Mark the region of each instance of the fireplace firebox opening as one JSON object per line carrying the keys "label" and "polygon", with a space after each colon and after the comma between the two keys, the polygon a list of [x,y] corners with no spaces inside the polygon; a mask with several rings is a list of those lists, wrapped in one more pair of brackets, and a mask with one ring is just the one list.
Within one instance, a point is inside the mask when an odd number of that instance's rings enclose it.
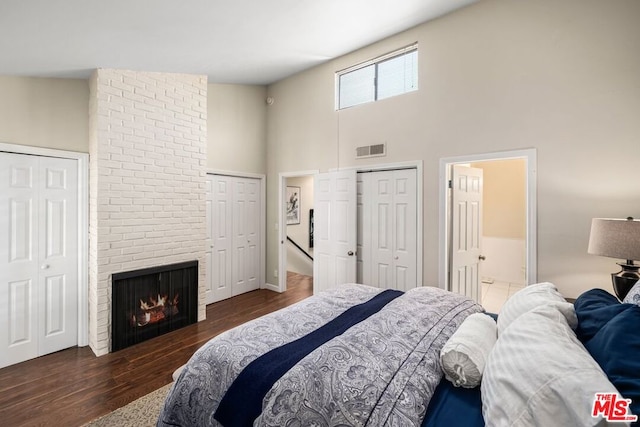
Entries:
{"label": "fireplace firebox opening", "polygon": [[111,346],[113,352],[197,322],[198,272],[198,261],[187,262],[112,274],[112,333]]}

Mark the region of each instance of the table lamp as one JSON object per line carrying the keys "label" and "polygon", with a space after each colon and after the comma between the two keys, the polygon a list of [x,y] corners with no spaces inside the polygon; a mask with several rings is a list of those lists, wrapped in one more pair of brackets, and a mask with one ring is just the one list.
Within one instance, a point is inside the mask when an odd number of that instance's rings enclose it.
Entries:
{"label": "table lamp", "polygon": [[631,216],[626,219],[618,219],[596,218],[592,219],[591,229],[588,250],[588,254],[624,259],[625,263],[617,263],[623,268],[619,273],[611,273],[614,291],[621,302],[634,284],[640,280],[639,265],[634,264],[634,260],[640,260],[640,220],[634,220]]}

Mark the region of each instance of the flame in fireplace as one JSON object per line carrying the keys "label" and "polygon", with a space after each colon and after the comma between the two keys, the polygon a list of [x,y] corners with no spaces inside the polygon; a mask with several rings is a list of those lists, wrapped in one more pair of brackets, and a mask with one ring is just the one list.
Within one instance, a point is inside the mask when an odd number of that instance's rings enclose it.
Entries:
{"label": "flame in fireplace", "polygon": [[146,302],[141,299],[140,302],[140,308],[143,310],[150,310],[156,307],[163,306],[166,304],[168,297],[167,295],[164,296],[158,295],[156,300],[152,297],[149,298],[149,303]]}
{"label": "flame in fireplace", "polygon": [[178,310],[179,294],[177,293],[170,299],[168,295],[162,295],[158,294],[157,298],[150,296],[147,301],[140,299],[140,304],[139,309],[136,314],[132,315],[131,321],[133,326],[145,326],[149,324],[157,323],[171,316],[178,314]]}

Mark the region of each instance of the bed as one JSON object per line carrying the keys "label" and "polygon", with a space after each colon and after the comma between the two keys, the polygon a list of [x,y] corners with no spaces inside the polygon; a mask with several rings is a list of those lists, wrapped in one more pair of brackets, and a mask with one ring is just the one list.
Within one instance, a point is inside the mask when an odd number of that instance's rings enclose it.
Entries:
{"label": "bed", "polygon": [[[591,415],[596,393],[629,398],[629,417],[639,409],[640,367],[628,367],[639,384],[611,381],[602,367],[609,362],[595,359],[585,348],[607,346],[597,340],[598,330],[622,312],[640,311],[639,307],[614,301],[599,293],[579,298],[575,305],[566,302],[552,283],[528,286],[508,300],[498,317],[489,318],[480,305],[463,296],[432,287],[421,287],[402,293],[352,283],[312,296],[294,305],[249,322],[213,338],[193,355],[171,388],[158,419],[157,426],[384,426],[583,425],[603,425],[607,422],[603,404],[597,417]],[[628,306],[627,310],[602,313],[603,306]],[[475,319],[488,326],[477,334]]]}

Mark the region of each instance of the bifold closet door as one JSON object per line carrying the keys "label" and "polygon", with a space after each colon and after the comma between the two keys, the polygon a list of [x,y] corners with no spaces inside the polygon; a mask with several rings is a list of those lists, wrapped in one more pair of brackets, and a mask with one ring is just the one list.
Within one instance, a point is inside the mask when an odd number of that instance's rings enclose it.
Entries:
{"label": "bifold closet door", "polygon": [[364,173],[358,174],[359,226],[359,273],[363,283],[386,289],[408,290],[417,286],[417,174],[415,169],[398,170]]}
{"label": "bifold closet door", "polygon": [[4,230],[0,243],[0,367],[12,364],[77,345],[78,297],[78,207],[77,164],[75,160],[8,153],[0,153],[0,229]]}
{"label": "bifold closet door", "polygon": [[233,218],[232,222],[233,242],[232,268],[233,296],[254,290],[259,289],[260,249],[260,181],[256,179],[235,177],[233,185]]}
{"label": "bifold closet door", "polygon": [[209,235],[207,241],[211,243],[208,249],[209,260],[207,270],[207,303],[211,303],[232,297],[232,281],[231,270],[232,244],[233,240],[232,235],[232,191],[233,182],[229,177],[216,175],[208,175],[207,178],[211,192],[207,194],[211,207],[206,211],[209,215],[207,219]]}
{"label": "bifold closet door", "polygon": [[207,304],[259,288],[260,258],[261,185],[259,179],[217,175],[208,175],[207,214],[207,255],[209,260],[207,268]]}

